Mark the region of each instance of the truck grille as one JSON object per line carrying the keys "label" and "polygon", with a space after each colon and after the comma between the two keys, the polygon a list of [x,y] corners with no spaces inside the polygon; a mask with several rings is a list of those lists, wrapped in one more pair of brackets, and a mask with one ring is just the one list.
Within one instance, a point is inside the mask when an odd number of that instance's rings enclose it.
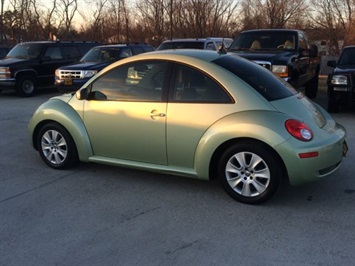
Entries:
{"label": "truck grille", "polygon": [[263,67],[271,71],[271,62],[265,61],[254,61],[254,62]]}
{"label": "truck grille", "polygon": [[83,78],[82,71],[70,70],[60,70],[59,73],[59,79],[81,79]]}

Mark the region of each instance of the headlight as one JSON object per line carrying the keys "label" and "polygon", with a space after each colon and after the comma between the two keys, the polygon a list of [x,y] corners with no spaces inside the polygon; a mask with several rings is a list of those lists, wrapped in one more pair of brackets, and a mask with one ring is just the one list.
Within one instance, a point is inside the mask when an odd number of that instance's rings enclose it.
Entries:
{"label": "headlight", "polygon": [[83,72],[85,78],[89,78],[93,76],[97,73],[97,70],[87,70]]}
{"label": "headlight", "polygon": [[60,72],[57,68],[55,71],[55,77],[58,77],[59,79],[60,73]]}
{"label": "headlight", "polygon": [[348,85],[348,80],[347,76],[341,75],[334,75],[331,80],[331,83],[334,85]]}
{"label": "headlight", "polygon": [[11,76],[11,72],[9,67],[0,67],[0,78],[10,78]]}
{"label": "headlight", "polygon": [[288,77],[288,70],[287,66],[283,65],[273,65],[271,71],[272,69],[272,72],[283,78]]}

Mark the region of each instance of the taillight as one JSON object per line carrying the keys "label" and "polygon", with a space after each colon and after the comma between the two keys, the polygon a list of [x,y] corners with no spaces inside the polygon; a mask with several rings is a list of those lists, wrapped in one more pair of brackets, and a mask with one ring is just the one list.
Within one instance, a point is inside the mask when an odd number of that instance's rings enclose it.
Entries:
{"label": "taillight", "polygon": [[294,137],[302,141],[308,141],[312,140],[313,136],[313,133],[309,127],[305,124],[297,120],[292,119],[285,121],[285,126],[287,131]]}

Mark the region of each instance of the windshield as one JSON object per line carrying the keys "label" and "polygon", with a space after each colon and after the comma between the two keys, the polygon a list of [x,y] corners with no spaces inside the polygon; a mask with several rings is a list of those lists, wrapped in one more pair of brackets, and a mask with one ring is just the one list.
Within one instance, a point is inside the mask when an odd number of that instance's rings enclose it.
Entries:
{"label": "windshield", "polygon": [[93,48],[83,56],[80,62],[100,62],[113,61],[118,59],[119,58],[119,54],[121,49],[118,47],[96,47],[94,48]]}
{"label": "windshield", "polygon": [[229,51],[248,50],[293,50],[297,47],[295,47],[297,35],[296,33],[288,32],[272,32],[268,31],[264,32],[257,31],[259,32],[249,32],[241,33],[230,46]]}
{"label": "windshield", "polygon": [[266,99],[270,101],[281,99],[297,94],[297,92],[291,85],[268,70],[246,59],[241,58],[234,54],[228,56],[220,57],[212,62],[222,67],[231,72],[243,80],[247,83],[258,92]]}
{"label": "windshield", "polygon": [[10,58],[29,59],[33,59],[38,58],[42,50],[43,46],[43,44],[35,43],[20,43],[22,44],[18,44],[7,54],[6,58]]}
{"label": "windshield", "polygon": [[183,41],[179,42],[177,41],[173,41],[175,42],[170,42],[162,43],[158,49],[157,50],[176,49],[204,49],[204,42],[195,42]]}
{"label": "windshield", "polygon": [[349,65],[355,65],[355,47],[351,47],[353,48],[346,48],[344,49],[342,54],[340,58],[339,59],[338,65],[340,66]]}

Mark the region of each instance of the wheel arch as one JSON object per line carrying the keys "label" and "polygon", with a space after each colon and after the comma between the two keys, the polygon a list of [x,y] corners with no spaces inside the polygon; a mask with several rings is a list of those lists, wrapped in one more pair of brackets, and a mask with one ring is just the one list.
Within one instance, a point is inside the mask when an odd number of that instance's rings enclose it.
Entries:
{"label": "wheel arch", "polygon": [[257,111],[249,111],[241,113],[236,113],[224,118],[216,123],[207,130],[200,140],[195,153],[194,166],[197,176],[202,179],[213,179],[215,175],[216,164],[219,162],[218,157],[231,145],[238,142],[249,141],[261,145],[270,151],[281,163],[283,168],[283,174],[287,176],[286,166],[280,155],[277,151],[277,147],[286,141],[291,137],[285,128],[284,124],[288,117],[284,114],[278,112],[259,110]]}
{"label": "wheel arch", "polygon": [[71,106],[64,102],[60,100],[51,100],[41,105],[37,110],[30,121],[29,126],[29,132],[31,141],[34,148],[37,149],[37,137],[40,130],[45,124],[52,123],[56,123],[60,125],[66,129],[73,139],[75,144],[80,161],[84,161],[87,162],[89,157],[93,154],[89,137],[86,131],[85,125],[78,114]]}
{"label": "wheel arch", "polygon": [[229,139],[223,143],[216,149],[212,155],[209,165],[209,179],[212,180],[217,179],[217,175],[219,159],[224,152],[225,152],[227,148],[238,143],[248,143],[251,145],[257,145],[261,147],[271,153],[274,158],[280,163],[281,167],[282,174],[284,178],[288,179],[288,176],[285,164],[283,160],[276,150],[266,143],[257,139],[248,137],[241,137],[239,138]]}

